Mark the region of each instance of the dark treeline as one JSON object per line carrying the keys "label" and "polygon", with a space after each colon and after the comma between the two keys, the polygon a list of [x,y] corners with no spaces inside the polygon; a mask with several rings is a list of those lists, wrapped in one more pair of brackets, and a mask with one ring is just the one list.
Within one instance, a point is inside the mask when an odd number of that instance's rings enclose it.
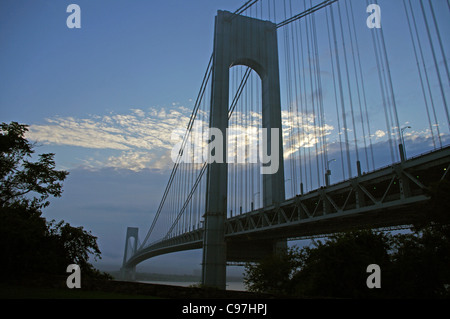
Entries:
{"label": "dark treeline", "polygon": [[107,274],[102,274],[89,263],[89,257],[100,258],[101,253],[96,242],[97,238],[81,227],[74,227],[64,222],[47,221],[42,215],[43,209],[49,205],[48,197],[60,197],[62,193],[62,183],[69,173],[65,171],[55,170],[54,154],[50,153],[38,155],[33,162],[33,145],[24,138],[28,126],[13,122],[9,124],[2,123],[0,133],[0,254],[1,280],[12,280],[25,276],[67,275],[66,271],[68,264],[78,264],[84,277],[109,278]]}
{"label": "dark treeline", "polygon": [[[316,241],[309,247],[300,248],[296,247],[290,248],[285,252],[268,258],[260,263],[247,265],[244,281],[249,291],[289,295],[299,297],[348,298],[450,298],[450,205],[448,198],[450,191],[450,182],[443,180],[431,188],[430,193],[431,198],[421,209],[421,213],[410,232],[397,234],[370,230],[358,230],[333,235],[323,241]],[[380,288],[368,288],[366,281],[371,274],[366,271],[369,264],[377,264],[380,268]]]}

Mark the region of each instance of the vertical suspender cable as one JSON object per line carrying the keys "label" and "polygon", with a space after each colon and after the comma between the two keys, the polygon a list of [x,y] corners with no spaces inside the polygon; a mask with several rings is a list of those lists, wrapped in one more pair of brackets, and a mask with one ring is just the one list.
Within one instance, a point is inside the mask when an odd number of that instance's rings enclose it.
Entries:
{"label": "vertical suspender cable", "polygon": [[323,93],[321,76],[321,72],[319,56],[317,36],[316,28],[315,15],[313,12],[312,14],[313,30],[314,48],[316,64],[317,83],[318,105],[318,111],[319,115],[318,117],[320,129],[319,130],[319,134],[321,145],[322,177],[325,178],[324,173],[326,169],[326,165],[328,158],[327,142],[325,128],[325,120],[323,104]]}
{"label": "vertical suspender cable", "polygon": [[381,28],[377,31],[379,31],[381,38],[381,42],[384,56],[387,73],[389,87],[391,100],[395,118],[395,123],[397,127],[397,132],[398,144],[402,143],[401,142],[401,138],[400,127],[397,109],[395,95],[393,86],[388,57],[385,40],[384,37],[384,33],[382,28]]}
{"label": "vertical suspender cable", "polygon": [[377,70],[382,98],[382,102],[385,114],[386,128],[388,132],[388,140],[390,148],[391,162],[394,162],[394,149],[392,143],[392,138],[390,125],[389,116],[387,108],[387,105],[389,102],[386,97],[385,89],[381,72],[382,68],[381,56],[378,52],[378,48],[376,38],[376,33],[377,29],[372,29],[371,32],[372,40],[377,68]]}
{"label": "vertical suspender cable", "polygon": [[443,46],[442,41],[440,34],[439,28],[437,22],[434,9],[431,0],[428,0],[429,4],[432,15],[433,20],[439,45],[442,57],[446,72],[449,84],[450,84],[450,77],[449,70],[446,57]]}
{"label": "vertical suspender cable", "polygon": [[337,2],[337,4],[339,16],[340,27],[343,47],[344,67],[345,66],[347,82],[348,92],[350,107],[352,121],[355,149],[355,153],[357,161],[359,161],[359,155],[357,142],[356,129],[354,114],[353,101],[349,74],[347,56],[347,52],[346,54],[347,49],[345,43],[345,37],[343,28],[341,11],[340,6],[340,2]]}
{"label": "vertical suspender cable", "polygon": [[439,83],[440,90],[443,102],[444,108],[447,118],[447,123],[450,130],[450,117],[447,104],[441,77],[435,52],[431,37],[431,35],[429,27],[424,8],[422,0],[420,2],[420,3],[423,16],[429,41],[434,63],[436,69],[436,73]]}
{"label": "vertical suspender cable", "polygon": [[416,60],[416,63],[418,71],[421,88],[424,99],[425,106],[431,134],[434,147],[436,150],[436,143],[434,135],[434,131],[432,126],[429,108],[428,102],[426,96],[423,80],[422,73],[420,67],[418,56],[414,39],[410,20],[409,15],[405,1],[406,0],[403,0],[403,3],[407,20],[408,26],[409,31],[412,43],[414,55]]}
{"label": "vertical suspender cable", "polygon": [[351,0],[350,2],[351,20],[352,20],[353,30],[355,40],[355,44],[357,53],[358,64],[359,68],[359,72],[361,80],[362,93],[363,97],[364,107],[365,116],[367,124],[369,141],[370,151],[371,155],[372,169],[375,169],[375,165],[373,147],[371,133],[371,129],[368,110],[367,106],[367,102],[363,75],[359,48],[355,22],[352,2]]}
{"label": "vertical suspender cable", "polygon": [[[292,133],[292,94],[291,67],[290,69],[291,61],[290,56],[289,33],[289,28],[284,28],[284,47],[286,78],[286,98],[288,117],[288,135],[289,157],[293,154]],[[289,162],[291,186],[290,188],[292,191],[293,172],[294,168],[293,167],[294,163],[291,158],[289,158],[288,157]],[[286,0],[284,0],[283,5],[284,11],[283,9],[285,20],[287,16]]]}
{"label": "vertical suspender cable", "polygon": [[[347,24],[350,42],[352,55],[353,66],[355,77],[357,97],[358,97],[358,101],[360,116],[361,125],[363,141],[364,145],[364,151],[366,162],[366,167],[369,171],[369,163],[368,148],[366,140],[366,133],[364,120],[362,107],[361,94],[359,86],[359,78],[357,70],[355,54],[355,47],[353,39],[352,31],[350,22],[352,18],[349,13],[348,6],[348,1],[345,2],[345,7],[347,18]],[[355,132],[356,134],[356,127],[354,127]],[[355,38],[356,46],[357,42]]]}
{"label": "vertical suspender cable", "polygon": [[[312,83],[311,59],[310,54],[310,43],[309,36],[310,34],[308,25],[309,21],[309,16],[305,18],[306,41],[307,45],[306,47],[307,53],[307,60],[309,73],[311,98],[311,102],[312,118],[313,126],[312,133],[313,137],[311,137],[311,133],[309,132],[309,138],[310,142],[314,142],[315,134],[315,120],[313,111],[314,109],[312,90],[313,90]],[[311,188],[313,188],[312,165],[311,158],[311,147],[308,147],[308,151],[309,169],[310,176]],[[311,131],[309,128],[309,122],[311,122],[310,118],[310,114],[308,114],[308,103],[306,106],[306,113],[308,120],[308,131]],[[307,91],[305,91],[305,98],[307,98]],[[305,2],[305,8],[306,6],[306,0]]]}
{"label": "vertical suspender cable", "polygon": [[[317,99],[317,91],[315,88],[316,84],[317,84],[315,79],[317,78],[316,61],[315,55],[313,53],[313,58],[311,58],[311,51],[314,50],[313,25],[313,16],[309,15],[310,32],[309,33],[311,39],[310,43],[308,39],[308,53],[309,61],[313,60],[312,67],[312,71],[310,67],[310,79],[311,91],[312,107],[313,115],[314,137],[315,154],[316,164],[317,182],[317,187],[320,187],[321,183],[320,184],[319,161],[319,154],[318,145],[320,142],[320,137],[317,130],[317,126],[318,126],[316,122],[318,122],[316,115]],[[312,5],[310,0],[310,5]],[[311,43],[311,48],[309,47]]]}
{"label": "vertical suspender cable", "polygon": [[333,51],[331,43],[331,39],[329,21],[328,12],[329,8],[327,8],[326,11],[327,30],[328,36],[328,40],[330,55],[331,66],[332,72],[335,101],[336,115],[338,127],[338,134],[339,146],[341,158],[340,163],[341,163],[342,173],[343,178],[345,177],[344,158],[343,150],[342,145],[342,139],[341,128],[339,112],[336,82],[335,70],[333,56]]}
{"label": "vertical suspender cable", "polygon": [[440,147],[442,147],[442,143],[440,131],[440,127],[437,119],[433,96],[431,89],[430,82],[428,75],[427,69],[425,64],[425,60],[419,35],[416,21],[413,8],[412,7],[411,2],[409,2],[409,4],[411,15],[416,37],[423,69],[425,77],[425,83],[427,83],[427,87],[429,96],[434,119],[434,125],[436,129],[437,134]]}
{"label": "vertical suspender cable", "polygon": [[340,68],[340,64],[338,54],[337,40],[335,31],[336,27],[332,6],[330,6],[331,28],[333,32],[333,36],[335,49],[336,65],[338,76],[338,82],[339,86],[341,107],[344,127],[343,126],[344,133],[346,150],[347,160],[347,165],[348,171],[347,178],[350,178],[352,176],[350,156],[349,146],[348,133],[348,128],[346,120],[345,109],[342,82],[342,77]]}
{"label": "vertical suspender cable", "polygon": [[[294,124],[296,128],[296,144],[297,162],[299,174],[298,184],[300,189],[303,180],[303,176],[301,150],[305,148],[302,146],[303,138],[301,126],[299,119],[303,117],[302,113],[299,109],[299,102],[300,104],[300,108],[302,107],[301,90],[301,84],[302,82],[300,77],[303,70],[300,67],[300,47],[299,43],[301,43],[301,21],[297,21],[295,31],[295,35],[296,43],[294,56],[295,56],[294,62],[295,64],[294,68],[295,72],[295,107],[296,105],[295,111]],[[297,81],[297,74],[298,76],[298,84]],[[298,66],[296,62],[296,61],[298,61]]]}
{"label": "vertical suspender cable", "polygon": [[[308,109],[307,94],[306,77],[305,56],[303,48],[306,46],[302,45],[301,50],[302,67],[302,71],[303,93],[304,99],[301,104],[301,133],[302,143],[303,157],[305,185],[305,189],[309,189],[308,167],[307,163],[310,163],[307,159],[307,148],[309,154],[309,148],[306,147],[309,142],[309,131],[307,131],[308,123]],[[300,33],[300,42],[304,43],[303,36],[301,31]],[[306,24],[305,24],[305,35],[307,31]],[[306,8],[306,3],[304,0],[304,8]]]}

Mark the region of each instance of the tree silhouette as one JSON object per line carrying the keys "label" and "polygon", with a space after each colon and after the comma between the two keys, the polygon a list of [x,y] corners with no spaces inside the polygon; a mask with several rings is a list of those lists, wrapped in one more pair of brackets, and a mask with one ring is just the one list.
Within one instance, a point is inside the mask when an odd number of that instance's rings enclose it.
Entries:
{"label": "tree silhouette", "polygon": [[69,224],[62,221],[58,223],[54,221],[48,222],[42,215],[42,209],[49,205],[48,197],[60,197],[62,193],[62,183],[69,173],[62,170],[55,170],[56,166],[53,153],[39,154],[37,161],[31,161],[34,153],[33,145],[24,138],[29,127],[13,122],[9,124],[2,123],[0,138],[0,264],[5,273],[12,276],[26,273],[65,274],[65,270],[68,264],[77,263],[85,275],[100,275],[88,261],[90,254],[95,258],[100,258],[101,253],[96,242],[97,238],[80,227],[73,227]]}
{"label": "tree silhouette", "polygon": [[32,144],[25,139],[24,135],[28,130],[27,126],[13,122],[9,124],[1,123],[0,148],[0,181],[1,185],[0,194],[0,207],[19,205],[24,205],[38,209],[43,208],[49,205],[47,199],[49,196],[60,197],[62,193],[62,183],[69,173],[65,171],[61,171],[55,170],[54,154],[51,153],[38,155],[39,160],[35,162],[29,161],[34,152]]}
{"label": "tree silhouette", "polygon": [[[312,246],[288,249],[286,253],[272,256],[259,263],[246,265],[245,284],[251,291],[287,294],[299,297],[366,298],[450,298],[450,232],[448,203],[444,200],[448,195],[448,181],[442,181],[430,189],[430,201],[422,207],[423,212],[410,232],[395,234],[363,230],[335,234],[323,242],[318,241]],[[381,269],[381,289],[369,289],[366,284],[366,280],[369,275],[366,271],[369,264],[378,264]]]}

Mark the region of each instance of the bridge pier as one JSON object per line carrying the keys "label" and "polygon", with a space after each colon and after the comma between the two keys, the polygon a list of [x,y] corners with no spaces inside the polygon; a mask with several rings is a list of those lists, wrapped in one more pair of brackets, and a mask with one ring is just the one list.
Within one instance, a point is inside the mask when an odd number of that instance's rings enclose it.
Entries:
{"label": "bridge pier", "polygon": [[121,275],[121,279],[125,281],[136,281],[136,267],[135,266],[128,268],[122,267],[120,270]]}
{"label": "bridge pier", "polygon": [[226,244],[224,238],[224,233],[225,215],[221,213],[207,213],[205,217],[205,229],[203,251],[202,274],[202,281],[203,285],[214,287],[221,289],[225,289],[226,283]]}

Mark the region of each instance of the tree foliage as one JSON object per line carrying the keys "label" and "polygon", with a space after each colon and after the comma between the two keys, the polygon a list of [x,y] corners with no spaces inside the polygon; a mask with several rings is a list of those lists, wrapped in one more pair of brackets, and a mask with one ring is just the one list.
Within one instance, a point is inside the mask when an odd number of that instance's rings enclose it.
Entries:
{"label": "tree foliage", "polygon": [[304,254],[304,261],[300,271],[297,272],[293,278],[296,294],[312,296],[322,296],[354,297],[369,297],[374,295],[378,291],[367,289],[366,282],[367,275],[366,268],[369,264],[378,264],[383,270],[388,262],[388,238],[383,234],[365,230],[346,233],[337,234],[333,236],[327,241],[323,243],[319,240],[314,247],[306,247]]}
{"label": "tree foliage", "polygon": [[[272,256],[259,263],[246,265],[245,284],[250,291],[286,294],[301,297],[366,298],[450,298],[450,212],[447,199],[450,190],[448,181],[443,180],[429,188],[430,199],[421,209],[421,214],[411,231],[395,234],[366,230],[362,230],[336,234],[323,241],[318,241],[309,246],[301,248],[290,248],[284,253]],[[366,271],[369,264],[378,264],[381,269],[381,289],[369,289],[366,284],[366,280],[369,275]]]}
{"label": "tree foliage", "polygon": [[249,291],[273,293],[282,295],[291,293],[291,282],[292,278],[302,263],[302,251],[298,250],[297,248],[293,247],[282,253],[271,256],[268,257],[258,264],[246,264],[246,275],[244,278],[244,283],[247,287]]}
{"label": "tree foliage", "polygon": [[1,123],[0,147],[0,264],[5,273],[12,275],[20,275],[26,273],[64,274],[68,264],[77,263],[85,274],[98,275],[99,273],[88,261],[90,256],[99,259],[101,253],[96,242],[97,238],[80,227],[74,227],[63,221],[57,223],[53,221],[49,222],[42,216],[42,209],[49,205],[49,197],[60,197],[62,193],[63,182],[69,173],[65,171],[55,169],[54,154],[50,153],[37,155],[37,161],[31,161],[34,153],[32,144],[25,139],[25,134],[28,126],[13,122],[9,124]]}
{"label": "tree foliage", "polygon": [[50,153],[38,155],[39,159],[35,162],[29,161],[34,152],[32,144],[26,140],[24,136],[27,130],[27,126],[13,122],[9,124],[1,123],[0,148],[0,182],[1,186],[0,195],[0,207],[11,206],[17,204],[21,204],[38,209],[43,208],[50,204],[47,200],[49,196],[60,197],[62,193],[62,182],[69,173],[65,171],[61,171],[55,170],[54,154]]}

